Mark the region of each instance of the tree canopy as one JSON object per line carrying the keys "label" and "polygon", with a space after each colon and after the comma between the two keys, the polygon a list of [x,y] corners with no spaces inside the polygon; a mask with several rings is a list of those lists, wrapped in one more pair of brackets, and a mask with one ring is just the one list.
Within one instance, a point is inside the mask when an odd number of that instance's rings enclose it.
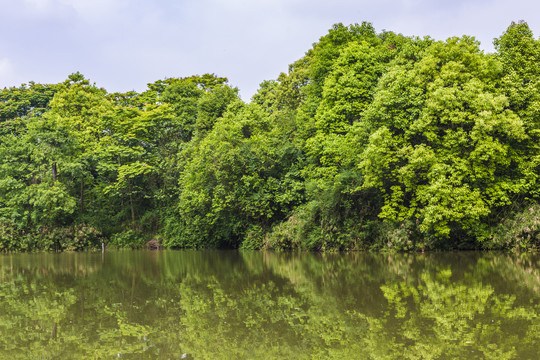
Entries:
{"label": "tree canopy", "polygon": [[[243,102],[225,77],[209,74],[158,80],[141,92],[109,93],[76,72],[59,84],[25,84],[0,91],[0,250],[79,249],[103,242],[119,247],[138,247],[153,239],[168,247],[264,248],[326,250],[380,249],[415,250],[450,248],[537,248],[540,234],[535,213],[540,193],[540,43],[525,22],[512,23],[494,42],[496,52],[486,55],[473,37],[465,36],[439,41],[429,38],[409,37],[389,31],[377,32],[369,22],[351,25],[336,24],[300,58],[274,80],[264,81],[250,103]],[[91,241],[80,241],[79,232],[83,231]]]}

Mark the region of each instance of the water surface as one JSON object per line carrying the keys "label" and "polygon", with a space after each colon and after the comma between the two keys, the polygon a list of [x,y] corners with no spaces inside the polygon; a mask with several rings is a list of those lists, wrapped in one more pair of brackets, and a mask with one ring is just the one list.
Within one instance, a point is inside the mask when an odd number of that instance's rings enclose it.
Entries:
{"label": "water surface", "polygon": [[358,253],[325,255],[305,253],[238,252],[234,251],[124,251],[100,253],[21,254],[0,256],[0,359],[119,359],[456,359],[538,359],[540,339],[540,256],[532,254],[463,253],[409,254],[390,255]]}

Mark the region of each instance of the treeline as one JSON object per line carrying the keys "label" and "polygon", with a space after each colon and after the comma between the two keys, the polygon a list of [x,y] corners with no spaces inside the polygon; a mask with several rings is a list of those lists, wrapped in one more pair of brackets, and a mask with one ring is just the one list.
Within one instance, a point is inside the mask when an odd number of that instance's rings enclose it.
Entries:
{"label": "treeline", "polygon": [[386,32],[377,33],[370,23],[348,26],[336,25],[276,80],[263,82],[249,104],[239,100],[238,90],[230,86],[227,79],[209,74],[155,81],[144,92],[108,93],[76,73],[60,84],[48,85],[32,83],[0,91],[0,250],[76,250],[100,245],[102,241],[116,247],[139,247],[156,238],[166,247],[195,248],[305,249],[314,250],[394,249],[401,250],[537,248],[540,243],[540,45],[525,22],[513,23],[494,43],[497,52],[485,55],[474,38],[465,36],[441,41]]}

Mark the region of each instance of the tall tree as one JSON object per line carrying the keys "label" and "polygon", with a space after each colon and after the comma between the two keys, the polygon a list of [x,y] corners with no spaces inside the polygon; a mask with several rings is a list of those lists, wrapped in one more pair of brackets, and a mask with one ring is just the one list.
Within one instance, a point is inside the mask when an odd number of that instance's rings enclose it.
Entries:
{"label": "tall tree", "polygon": [[177,214],[180,220],[175,234],[170,234],[169,245],[189,247],[218,247],[261,246],[260,238],[250,243],[248,233],[256,237],[261,231],[268,230],[272,224],[284,218],[290,210],[302,197],[302,184],[298,177],[298,159],[299,153],[287,136],[286,127],[272,119],[266,118],[258,105],[245,105],[238,100],[216,124],[206,137],[184,152],[185,169],[180,180],[181,194],[178,203]]}
{"label": "tall tree", "polygon": [[452,234],[457,242],[460,232],[482,238],[482,223],[495,207],[510,203],[512,195],[522,191],[521,174],[516,170],[523,161],[519,151],[520,144],[527,138],[523,121],[508,108],[508,100],[497,88],[497,80],[501,75],[499,62],[492,57],[484,56],[474,38],[462,37],[434,43],[413,63],[395,66],[381,79],[373,102],[366,112],[366,118],[376,130],[371,136],[360,166],[365,175],[365,186],[378,188],[382,193],[385,202],[380,215],[384,220],[401,221],[410,219],[419,223],[419,230],[425,236],[432,234],[439,238],[447,238]]}

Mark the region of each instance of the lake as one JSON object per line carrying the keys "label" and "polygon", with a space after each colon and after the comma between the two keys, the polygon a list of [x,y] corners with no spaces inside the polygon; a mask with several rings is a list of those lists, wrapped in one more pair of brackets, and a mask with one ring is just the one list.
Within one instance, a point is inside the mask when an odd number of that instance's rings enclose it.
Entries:
{"label": "lake", "polygon": [[219,251],[109,251],[102,253],[51,253],[0,255],[0,359],[312,359],[539,359],[540,339],[540,256],[536,254],[479,253],[475,252],[413,254],[328,254]]}

